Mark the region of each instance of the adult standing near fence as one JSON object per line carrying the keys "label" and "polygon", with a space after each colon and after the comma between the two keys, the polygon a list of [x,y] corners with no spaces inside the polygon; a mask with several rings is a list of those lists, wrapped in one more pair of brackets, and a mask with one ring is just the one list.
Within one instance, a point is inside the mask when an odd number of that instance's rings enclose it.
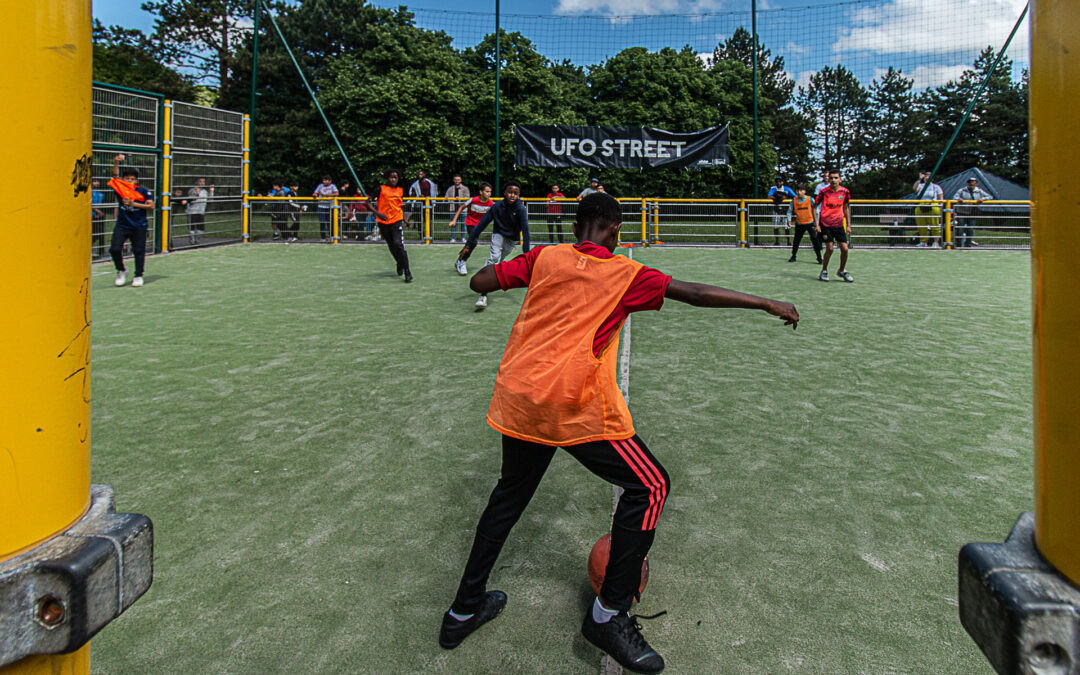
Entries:
{"label": "adult standing near fence", "polygon": [[[436,183],[427,177],[424,170],[417,171],[417,178],[410,186],[408,192],[409,197],[431,198],[438,196],[438,188]],[[417,200],[409,201],[406,209],[405,220],[406,226],[410,222],[413,214],[419,214],[422,216],[416,221],[418,232],[423,232],[423,226],[422,209],[424,202]]]}
{"label": "adult standing near fence", "polygon": [[563,243],[562,220],[562,204],[557,200],[565,198],[564,194],[560,190],[559,185],[555,184],[550,186],[550,191],[547,196],[546,213],[546,219],[548,228],[549,242],[553,243],[557,235],[557,243]]}
{"label": "adult standing near fence", "polygon": [[[926,247],[937,246],[940,235],[941,204],[920,204],[915,207],[916,221],[919,239],[918,246]],[[931,175],[931,171],[921,171],[918,180],[911,186],[916,198],[922,193],[922,200],[944,200],[943,190],[938,184],[931,182],[927,185]],[[925,193],[922,191],[926,185]]]}
{"label": "adult standing near fence", "polygon": [[954,208],[956,219],[956,226],[953,230],[958,233],[957,242],[957,247],[970,247],[979,245],[974,240],[975,217],[978,212],[977,206],[960,205],[970,203],[976,205],[993,198],[990,194],[978,187],[978,182],[976,176],[970,176],[967,181],[967,185],[956,192],[952,199],[958,204]]}
{"label": "adult standing near fence", "polygon": [[331,231],[331,211],[334,198],[338,197],[340,193],[337,187],[333,182],[331,177],[327,175],[323,177],[321,183],[317,186],[313,192],[313,196],[318,200],[317,205],[317,211],[319,220],[320,234],[320,238],[322,242],[328,242]]}
{"label": "adult standing near fence", "polygon": [[205,178],[197,178],[195,184],[188,192],[188,199],[181,204],[186,208],[189,241],[192,245],[199,243],[199,234],[205,235],[205,214],[208,201],[214,194],[215,185],[206,186]]}
{"label": "adult standing near fence", "polygon": [[[452,185],[448,187],[445,194],[445,198],[453,200],[449,205],[448,213],[452,214],[462,206],[470,199],[471,195],[469,188],[462,183],[462,177],[458,172],[452,175]],[[456,229],[454,225],[450,225],[451,243],[456,242]],[[466,240],[466,232],[462,224],[462,241]]]}
{"label": "adult standing near fence", "polygon": [[585,197],[591,194],[598,192],[599,184],[599,180],[594,177],[590,179],[590,186],[582,190],[577,197],[577,200],[580,201]]}
{"label": "adult standing near fence", "polygon": [[784,184],[784,178],[778,174],[775,178],[775,185],[771,187],[767,196],[773,201],[773,212],[772,221],[774,233],[774,245],[780,245],[779,233],[781,229],[785,230],[785,242],[790,245],[790,201],[796,197],[794,190]]}

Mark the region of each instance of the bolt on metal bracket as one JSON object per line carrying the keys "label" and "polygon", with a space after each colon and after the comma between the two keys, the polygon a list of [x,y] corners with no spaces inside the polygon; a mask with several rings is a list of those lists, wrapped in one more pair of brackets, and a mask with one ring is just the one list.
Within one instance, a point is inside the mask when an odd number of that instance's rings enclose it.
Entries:
{"label": "bolt on metal bracket", "polygon": [[0,563],[0,668],[32,655],[67,653],[84,646],[95,634],[129,607],[149,589],[153,575],[153,532],[151,520],[142,514],[116,514],[111,485],[91,485],[91,505],[83,517],[68,529],[28,551]]}
{"label": "bolt on metal bracket", "polygon": [[1080,590],[1043,558],[1035,544],[1035,520],[1032,512],[1023,512],[1004,543],[969,543],[961,549],[958,562],[959,590],[959,613],[962,624],[998,673],[1019,673],[1035,675],[1070,675],[1080,672]]}

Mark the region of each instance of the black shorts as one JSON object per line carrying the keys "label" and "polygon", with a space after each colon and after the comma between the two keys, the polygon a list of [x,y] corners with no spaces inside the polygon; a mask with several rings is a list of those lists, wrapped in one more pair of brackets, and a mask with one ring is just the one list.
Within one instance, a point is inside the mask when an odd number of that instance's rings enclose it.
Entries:
{"label": "black shorts", "polygon": [[839,243],[847,243],[848,240],[846,231],[844,227],[821,227],[821,241],[828,243],[832,242]]}

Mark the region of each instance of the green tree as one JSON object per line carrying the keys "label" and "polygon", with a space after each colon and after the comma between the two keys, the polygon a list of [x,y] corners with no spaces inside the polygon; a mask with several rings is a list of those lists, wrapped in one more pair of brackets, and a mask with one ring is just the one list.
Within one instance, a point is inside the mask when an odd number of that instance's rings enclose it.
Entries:
{"label": "green tree", "polygon": [[[1012,60],[1004,59],[990,79],[940,169],[938,176],[946,176],[973,166],[978,166],[1015,182],[1026,184],[1028,180],[1028,106],[1026,74],[1017,82],[1012,81]],[[986,47],[976,59],[972,68],[965,71],[959,79],[926,91],[919,100],[926,116],[924,165],[931,166],[936,162],[980,85],[990,71],[996,56],[993,47]]]}
{"label": "green tree", "polygon": [[196,90],[191,80],[162,64],[151,43],[141,31],[114,26],[106,27],[96,20],[93,27],[93,80],[159,93],[169,98],[192,102],[196,97]]}
{"label": "green tree", "polygon": [[157,16],[152,37],[159,54],[170,63],[193,74],[196,82],[218,88],[228,80],[230,59],[248,31],[254,10],[254,0],[149,0],[142,4],[142,9]]}
{"label": "green tree", "polygon": [[895,198],[908,192],[922,155],[922,131],[925,127],[925,113],[917,103],[917,98],[913,90],[913,81],[899,70],[891,68],[874,80],[868,88],[868,103],[860,126],[864,130],[857,145],[863,160],[864,172],[849,178],[848,183],[853,192],[865,198]]}
{"label": "green tree", "polygon": [[866,164],[862,139],[868,114],[869,98],[866,90],[852,72],[842,65],[834,67],[828,66],[812,75],[808,86],[799,88],[797,100],[802,111],[813,124],[812,144],[826,166],[839,169],[848,178],[861,172]]}
{"label": "green tree", "polygon": [[[772,57],[771,52],[759,40],[757,53],[758,69],[758,102],[759,132],[763,149],[767,143],[776,159],[768,164],[759,156],[759,173],[766,178],[761,184],[770,185],[773,173],[787,174],[790,183],[807,179],[811,171],[809,134],[811,121],[794,106],[794,83],[784,69],[783,56]],[[744,104],[740,102],[732,106],[746,119],[733,119],[739,126],[750,124],[750,137],[752,142],[753,98],[753,39],[750,32],[740,26],[729,40],[721,42],[713,52],[713,69],[719,68],[721,63],[730,62],[741,64],[750,78],[749,100]],[[752,145],[749,149],[752,172]],[[740,74],[738,78],[740,82],[747,76]],[[729,68],[727,76],[735,75]],[[749,194],[752,187],[752,177],[751,186],[744,194]]]}

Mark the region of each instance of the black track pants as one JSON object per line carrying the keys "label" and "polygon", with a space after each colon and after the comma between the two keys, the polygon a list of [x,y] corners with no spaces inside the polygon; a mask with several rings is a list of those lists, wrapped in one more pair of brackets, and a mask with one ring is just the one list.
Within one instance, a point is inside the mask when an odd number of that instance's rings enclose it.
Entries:
{"label": "black track pants", "polygon": [[[603,479],[624,489],[613,518],[611,554],[601,594],[606,605],[619,610],[628,610],[639,586],[641,565],[652,544],[656,526],[670,487],[669,475],[637,435],[629,439],[618,441],[597,441],[563,448],[590,471]],[[530,501],[556,451],[555,447],[515,439],[504,435],[502,473],[478,524],[471,552],[453,606],[455,612],[466,614],[476,609],[485,591],[488,577],[507,537]]]}

